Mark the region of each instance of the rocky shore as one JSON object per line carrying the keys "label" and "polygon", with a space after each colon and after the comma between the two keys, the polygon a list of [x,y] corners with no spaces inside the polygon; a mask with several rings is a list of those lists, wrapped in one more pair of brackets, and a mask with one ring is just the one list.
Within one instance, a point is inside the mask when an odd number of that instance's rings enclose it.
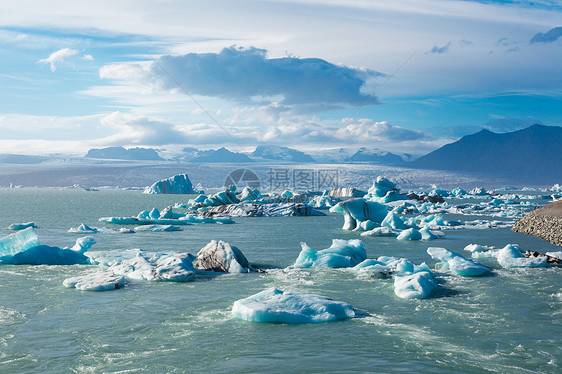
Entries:
{"label": "rocky shore", "polygon": [[559,246],[562,246],[562,201],[558,201],[547,205],[542,208],[535,210],[518,220],[512,228],[513,231],[531,235],[544,239]]}

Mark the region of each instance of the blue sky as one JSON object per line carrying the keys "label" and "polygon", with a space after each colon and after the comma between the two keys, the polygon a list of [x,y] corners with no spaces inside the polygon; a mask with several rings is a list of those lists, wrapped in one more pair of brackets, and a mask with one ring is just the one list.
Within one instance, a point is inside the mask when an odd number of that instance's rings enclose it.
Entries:
{"label": "blue sky", "polygon": [[390,151],[422,154],[483,128],[499,132],[516,130],[534,123],[562,126],[562,7],[558,1],[512,1],[386,0],[218,1],[148,1],[46,2],[24,0],[3,5],[0,21],[0,144],[3,153],[38,154],[64,153],[81,154],[94,147],[117,146],[146,146],[173,151],[188,146],[212,149],[223,145],[234,151],[250,151],[259,144],[277,144],[312,152],[335,147],[357,148],[364,146]]}

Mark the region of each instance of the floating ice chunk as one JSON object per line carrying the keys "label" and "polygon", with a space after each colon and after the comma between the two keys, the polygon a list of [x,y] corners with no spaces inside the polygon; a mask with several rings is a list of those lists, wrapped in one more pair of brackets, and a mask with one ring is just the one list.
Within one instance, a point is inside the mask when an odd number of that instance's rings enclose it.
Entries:
{"label": "floating ice chunk", "polygon": [[420,240],[422,239],[422,235],[420,231],[414,228],[412,228],[408,229],[402,230],[400,234],[398,235],[397,240]]}
{"label": "floating ice chunk", "polygon": [[382,220],[381,226],[386,227],[397,230],[404,230],[407,228],[402,219],[391,211],[386,216],[383,221]]}
{"label": "floating ice chunk", "polygon": [[402,276],[394,276],[394,292],[398,297],[402,298],[413,299],[411,298],[420,299],[427,298],[433,290],[439,287],[431,272],[422,271],[410,275]]}
{"label": "floating ice chunk", "polygon": [[95,272],[83,276],[79,276],[65,279],[62,284],[66,287],[89,291],[105,291],[117,289],[124,287],[125,281],[123,276],[117,276],[111,272]]}
{"label": "floating ice chunk", "polygon": [[240,202],[253,201],[261,199],[262,199],[262,195],[258,189],[253,189],[247,186],[245,187],[244,187],[240,194],[236,195]]}
{"label": "floating ice chunk", "polygon": [[360,240],[356,239],[349,240],[333,239],[332,244],[329,248],[317,251],[310,249],[305,243],[301,243],[302,250],[299,255],[294,265],[296,268],[309,268],[313,267],[318,268],[326,267],[333,268],[340,268],[353,267],[366,259],[367,255],[363,244]]}
{"label": "floating ice chunk", "polygon": [[483,246],[476,244],[469,244],[463,249],[466,251],[474,253],[475,252],[485,252],[489,250],[491,248],[489,247]]}
{"label": "floating ice chunk", "polygon": [[451,191],[451,195],[458,197],[461,196],[466,195],[469,193],[463,189],[459,188],[456,188]]}
{"label": "floating ice chunk", "polygon": [[11,224],[8,228],[8,229],[13,230],[22,230],[29,227],[36,228],[37,228],[36,224],[33,222],[27,222],[23,223],[17,223]]}
{"label": "floating ice chunk", "polygon": [[436,235],[428,228],[430,227],[424,227],[418,231],[420,232],[421,236],[421,240],[427,241],[437,239],[440,237]]}
{"label": "floating ice chunk", "polygon": [[562,260],[562,251],[557,251],[555,252],[546,252],[545,254],[548,256],[554,257]]}
{"label": "floating ice chunk", "polygon": [[248,261],[241,251],[237,247],[232,246],[227,242],[213,240],[197,253],[197,259],[194,264],[196,268],[218,272],[241,273],[250,272],[250,265]]}
{"label": "floating ice chunk", "polygon": [[436,188],[429,192],[429,194],[427,195],[432,196],[438,195],[444,197],[450,196],[448,191],[443,189]]}
{"label": "floating ice chunk", "polygon": [[137,249],[132,250],[95,252],[88,252],[87,254],[92,264],[108,266],[110,271],[131,279],[155,281],[169,281],[180,282],[193,280],[195,276],[195,270],[192,265],[193,257],[187,253],[171,252],[150,252]]}
{"label": "floating ice chunk", "polygon": [[334,206],[339,202],[337,198],[329,195],[323,194],[325,195],[320,196],[316,196],[309,202],[312,207],[318,209],[328,209]]}
{"label": "floating ice chunk", "polygon": [[444,248],[432,247],[427,249],[427,253],[434,259],[440,261],[436,267],[440,270],[449,271],[455,275],[471,277],[483,275],[489,271],[489,269],[474,261],[467,259],[460,255]]}
{"label": "floating ice chunk", "polygon": [[0,257],[8,256],[12,256],[16,254],[37,246],[39,246],[39,241],[35,230],[31,226],[1,239],[0,240]]}
{"label": "floating ice chunk", "polygon": [[179,174],[169,178],[161,180],[156,182],[151,186],[144,190],[144,194],[192,194],[196,192],[193,189],[191,181],[189,179],[187,174]]}
{"label": "floating ice chunk", "polygon": [[87,225],[83,223],[76,227],[72,227],[67,231],[70,233],[78,233],[83,234],[87,233],[89,234],[98,233],[99,231],[98,229],[94,227],[90,227]]}
{"label": "floating ice chunk", "polygon": [[386,264],[373,259],[366,259],[357,265],[353,267],[353,270],[358,271],[362,275],[366,275],[373,278],[385,278],[389,276],[393,273],[394,269]]}
{"label": "floating ice chunk", "polygon": [[390,237],[397,237],[400,233],[400,231],[391,229],[392,228],[384,227],[378,227],[366,232],[361,233],[361,236],[371,236]]}
{"label": "floating ice chunk", "polygon": [[338,203],[334,207],[330,208],[330,212],[340,213],[344,215],[344,221],[343,230],[354,230],[364,221],[372,221],[376,223],[382,222],[387,215],[388,211],[385,205],[375,202],[366,200],[362,198],[357,198]]}
{"label": "floating ice chunk", "polygon": [[379,175],[374,182],[372,187],[368,191],[368,197],[382,197],[386,196],[388,192],[393,190],[396,188],[396,184],[392,182],[386,178]]}
{"label": "floating ice chunk", "polygon": [[87,237],[82,237],[77,239],[74,246],[71,249],[76,252],[80,253],[84,253],[93,246],[96,242],[94,238],[90,236],[85,236]]}
{"label": "floating ice chunk", "polygon": [[480,196],[484,196],[488,194],[484,188],[477,187],[475,188],[474,188],[470,191],[469,192],[470,195]]}
{"label": "floating ice chunk", "polygon": [[270,288],[249,297],[234,302],[232,309],[232,315],[236,318],[252,322],[289,323],[301,324],[304,323],[318,323],[351,318],[355,317],[355,313],[351,305],[322,296],[297,292],[282,291],[275,288]]}
{"label": "floating ice chunk", "polygon": [[161,232],[180,231],[183,229],[179,226],[169,225],[141,225],[143,226],[138,226],[133,229],[136,232],[140,231]]}
{"label": "floating ice chunk", "polygon": [[310,205],[298,203],[291,203],[279,204],[275,203],[269,204],[255,204],[241,203],[239,204],[232,204],[216,206],[206,210],[205,215],[214,216],[215,213],[219,213],[234,217],[269,217],[292,216],[322,216],[326,214],[313,209]]}
{"label": "floating ice chunk", "polygon": [[504,268],[527,267],[547,267],[551,266],[547,263],[547,257],[526,257],[522,254],[517,245],[508,244],[503,248],[498,250],[495,255],[499,264]]}

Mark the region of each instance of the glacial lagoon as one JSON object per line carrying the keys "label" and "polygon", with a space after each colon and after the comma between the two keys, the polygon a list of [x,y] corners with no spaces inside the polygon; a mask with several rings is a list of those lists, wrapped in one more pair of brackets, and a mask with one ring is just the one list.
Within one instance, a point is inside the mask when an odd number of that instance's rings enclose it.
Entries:
{"label": "glacial lagoon", "polygon": [[[343,215],[326,211],[326,216],[290,217],[236,217],[233,224],[196,224],[183,226],[181,231],[120,233],[108,230],[93,234],[96,242],[91,251],[128,250],[138,248],[150,252],[179,251],[194,255],[212,240],[222,240],[239,248],[253,265],[267,272],[221,273],[198,271],[190,282],[162,282],[128,279],[122,288],[107,292],[83,291],[62,286],[65,279],[99,271],[101,267],[89,265],[0,265],[0,373],[120,372],[239,372],[410,372],[441,373],[465,372],[554,373],[561,371],[562,311],[562,280],[560,268],[502,268],[494,258],[475,258],[491,271],[479,277],[462,277],[440,270],[426,249],[440,246],[470,259],[469,243],[503,248],[510,243],[541,252],[559,251],[559,247],[533,237],[511,232],[507,227],[495,228],[460,228],[444,230],[445,236],[431,241],[402,241],[392,237],[370,236],[342,229]],[[0,190],[3,212],[0,216],[0,237],[14,232],[7,229],[13,223],[34,221],[41,245],[72,247],[81,235],[67,231],[83,223],[91,227],[131,227],[99,223],[98,218],[136,216],[139,212],[186,202],[197,195],[144,195],[140,191],[27,188]],[[406,299],[396,296],[393,277],[374,277],[346,268],[293,268],[303,243],[316,250],[330,248],[333,239],[361,239],[369,259],[385,256],[403,257],[415,264],[425,263],[433,270],[438,287],[426,299]],[[323,296],[353,306],[355,318],[311,324],[255,323],[233,318],[232,309],[235,302],[271,288]],[[509,217],[492,217],[484,211],[468,208],[461,214],[446,213],[443,219],[466,221],[483,220],[514,221]],[[450,200],[451,205],[491,203],[492,197]],[[542,205],[548,201],[533,199]]]}

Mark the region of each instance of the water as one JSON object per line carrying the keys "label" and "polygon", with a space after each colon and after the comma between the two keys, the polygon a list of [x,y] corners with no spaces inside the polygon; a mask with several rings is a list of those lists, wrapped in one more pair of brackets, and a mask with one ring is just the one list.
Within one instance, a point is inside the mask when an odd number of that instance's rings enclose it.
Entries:
{"label": "water", "polygon": [[[394,296],[392,280],[360,278],[348,270],[287,270],[299,253],[301,240],[316,250],[328,247],[332,238],[362,238],[370,258],[384,255],[403,256],[415,262],[434,263],[426,253],[427,243],[398,241],[391,238],[360,237],[358,233],[341,231],[343,217],[331,214],[324,217],[239,218],[234,225],[192,225],[179,232],[121,234],[97,233],[94,250],[143,248],[150,251],[172,250],[196,252],[212,239],[223,240],[239,247],[252,263],[275,270],[265,274],[204,275],[189,283],[128,282],[124,289],[99,293],[63,288],[62,280],[96,270],[88,266],[0,266],[0,373],[197,373],[201,372],[270,373],[380,372],[467,373],[556,373],[561,371],[562,344],[562,280],[559,269],[495,269],[490,276],[475,278],[440,276],[442,290],[428,300],[404,300]],[[98,217],[136,215],[139,211],[186,201],[186,196],[144,195],[137,191],[106,190],[88,192],[77,189],[0,189],[0,235],[8,235],[6,227],[14,222],[36,221],[41,244],[61,246],[72,245],[79,236],[66,231],[82,222],[96,227]],[[314,325],[258,324],[231,319],[230,312],[233,302],[272,286],[282,289],[322,294],[352,304],[361,317],[346,321]],[[459,251],[470,243],[503,246],[508,243],[518,243],[525,249],[552,251],[558,248],[541,240],[504,229],[492,230],[450,230],[446,237],[429,244]]]}

